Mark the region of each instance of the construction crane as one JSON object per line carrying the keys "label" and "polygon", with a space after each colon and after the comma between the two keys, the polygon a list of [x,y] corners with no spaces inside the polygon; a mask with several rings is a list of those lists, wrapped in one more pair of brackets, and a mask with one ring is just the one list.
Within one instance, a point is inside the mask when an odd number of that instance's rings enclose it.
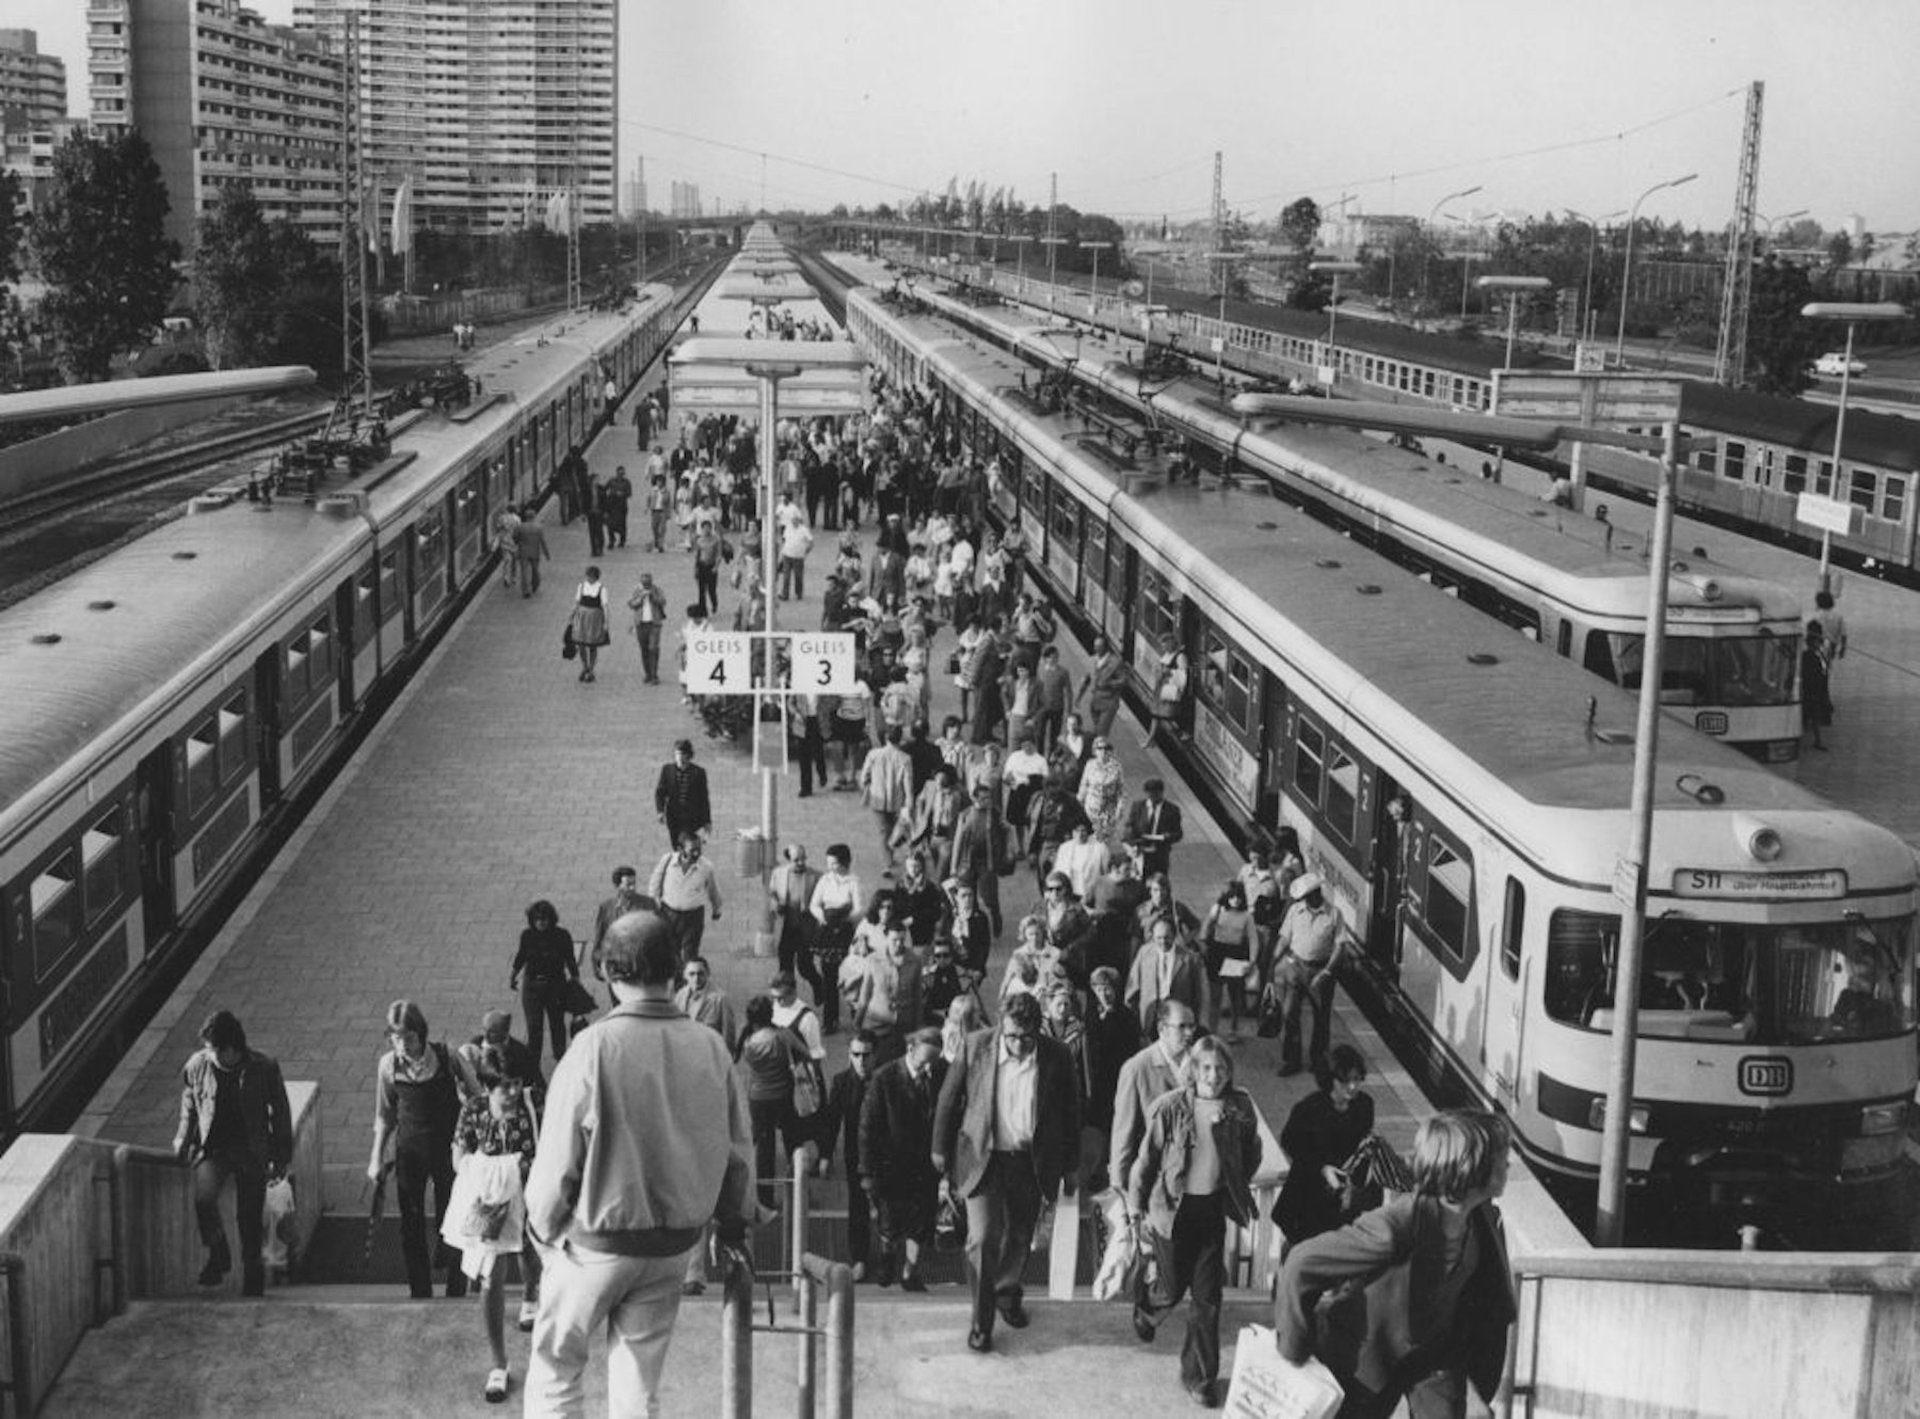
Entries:
{"label": "construction crane", "polygon": [[1729,230],[1714,378],[1716,383],[1736,388],[1743,383],[1751,301],[1751,287],[1764,88],[1764,81],[1753,81],[1748,90],[1733,218]]}

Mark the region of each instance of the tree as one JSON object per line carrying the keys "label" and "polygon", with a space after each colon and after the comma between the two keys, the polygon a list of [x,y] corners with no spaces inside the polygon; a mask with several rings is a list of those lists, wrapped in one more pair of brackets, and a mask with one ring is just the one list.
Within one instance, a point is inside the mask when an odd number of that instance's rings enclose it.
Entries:
{"label": "tree", "polygon": [[1280,214],[1279,223],[1282,236],[1300,258],[1304,259],[1311,254],[1315,245],[1321,220],[1320,208],[1310,197],[1301,197],[1286,207]]}
{"label": "tree", "polygon": [[22,185],[17,175],[10,170],[0,168],[0,289],[17,281],[19,274],[18,257],[23,243],[24,227],[22,216]]}
{"label": "tree", "polygon": [[166,314],[178,281],[174,266],[180,255],[178,244],[165,236],[164,220],[170,207],[163,178],[145,140],[134,130],[96,134],[73,133],[54,153],[48,196],[35,215],[29,244],[40,274],[50,288],[40,305],[42,318],[54,338],[62,371],[71,382],[97,381],[108,377],[114,357],[142,343]]}
{"label": "tree", "polygon": [[200,220],[194,264],[194,307],[201,326],[208,362],[216,370],[259,364],[271,326],[281,277],[275,268],[272,236],[251,188],[243,183],[224,186],[213,213]]}
{"label": "tree", "polygon": [[[274,363],[308,364],[325,378],[337,377],[343,367],[341,331],[342,281],[337,255],[320,249],[305,232],[284,219],[268,227],[269,257],[278,279],[263,354]],[[385,334],[383,314],[374,310],[371,337],[376,343]]]}
{"label": "tree", "polygon": [[1748,383],[1757,392],[1786,396],[1795,396],[1814,382],[1807,369],[1820,351],[1820,333],[1813,323],[1800,315],[1801,308],[1814,296],[1806,269],[1792,262],[1780,262],[1770,253],[1752,269],[1745,369]]}
{"label": "tree", "polygon": [[1842,231],[1836,233],[1828,240],[1826,249],[1828,265],[1831,271],[1837,272],[1851,263],[1854,258],[1854,249],[1852,240],[1848,233]]}

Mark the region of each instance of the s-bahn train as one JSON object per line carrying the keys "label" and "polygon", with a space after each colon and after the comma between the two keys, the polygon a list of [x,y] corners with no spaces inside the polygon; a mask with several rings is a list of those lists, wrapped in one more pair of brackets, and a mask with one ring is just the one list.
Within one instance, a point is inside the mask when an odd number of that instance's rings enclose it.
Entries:
{"label": "s-bahn train", "polygon": [[[1554,506],[1408,449],[1345,430],[1297,424],[1253,427],[1221,403],[1212,381],[1190,374],[1148,371],[1097,346],[1067,341],[1041,318],[1010,307],[976,307],[948,292],[919,289],[915,298],[1032,364],[1068,378],[1077,410],[1132,440],[1180,443],[1227,477],[1243,471],[1274,481],[1285,495],[1358,540],[1615,683],[1637,689],[1645,638],[1648,585],[1645,539]],[[1802,729],[1798,676],[1803,612],[1791,590],[1728,567],[1696,548],[1673,560],[1668,580],[1669,606],[1662,698],[1673,717],[1773,764],[1797,759]]]}
{"label": "s-bahn train", "polygon": [[[1849,407],[1838,470],[1834,461],[1835,405],[1729,389],[1704,381],[1682,380],[1680,430],[1700,442],[1678,479],[1677,498],[1681,512],[1777,543],[1811,550],[1820,539],[1795,519],[1798,494],[1809,491],[1855,508],[1852,530],[1831,539],[1836,559],[1913,579],[1920,571],[1920,419]],[[1222,318],[1207,298],[1176,292],[1161,298],[1178,306],[1155,318],[1156,337],[1178,336],[1187,352],[1206,352],[1219,340],[1226,366],[1261,378],[1317,380],[1320,370],[1333,370],[1337,388],[1354,396],[1461,410],[1491,409],[1497,348],[1378,322],[1344,320],[1330,345],[1322,316],[1230,301]],[[1655,459],[1590,445],[1584,458],[1592,487],[1650,500],[1659,476]],[[1090,313],[1085,293],[1062,287],[1051,302],[1063,315],[1139,336],[1142,301],[1105,299]],[[1523,349],[1516,354],[1516,368],[1566,369],[1566,363]],[[1029,303],[1047,302],[1044,283],[1027,280],[1020,297]],[[987,277],[996,291],[1023,284],[1000,269]]]}
{"label": "s-bahn train", "polygon": [[318,775],[381,689],[405,673],[466,591],[488,575],[492,516],[539,496],[556,464],[603,419],[605,381],[627,387],[667,343],[677,319],[674,292],[649,285],[620,313],[565,316],[539,337],[494,347],[469,363],[483,396],[454,413],[423,413],[395,426],[390,455],[365,474],[308,500],[249,501],[230,492],[197,497],[191,511],[0,613],[0,944],[5,1044],[0,1053],[0,1130],[10,1135],[61,1115],[70,1085],[112,1049],[145,993],[181,967],[188,941],[219,896],[264,849],[287,804]]}
{"label": "s-bahn train", "polygon": [[[1151,698],[1176,652],[1196,668],[1177,713],[1186,735],[1171,756],[1193,784],[1248,834],[1292,825],[1405,1042],[1511,1121],[1532,1162],[1567,1179],[1593,1179],[1600,1159],[1622,907],[1613,892],[1629,842],[1635,699],[1447,596],[1274,497],[1268,488],[1166,487],[1162,456],[1130,462],[1021,390],[1020,362],[934,316],[906,314],[870,288],[850,294],[849,328],[888,375],[930,391],[956,419],[966,451],[989,466],[999,516],[1032,529],[1029,562],[1081,635],[1106,635],[1132,670],[1135,699]],[[1885,1183],[1899,1170],[1914,1079],[1916,861],[1901,840],[1681,725],[1662,725],[1655,796],[1630,1167],[1678,1200],[1711,1206],[1772,1205],[1814,1186]]]}

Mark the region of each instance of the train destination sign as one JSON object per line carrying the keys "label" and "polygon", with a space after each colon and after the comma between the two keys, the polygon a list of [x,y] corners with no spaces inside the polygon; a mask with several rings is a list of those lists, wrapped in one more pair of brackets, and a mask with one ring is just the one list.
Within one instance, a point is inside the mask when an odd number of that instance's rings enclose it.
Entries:
{"label": "train destination sign", "polygon": [[1672,893],[1678,897],[1726,899],[1761,898],[1813,900],[1843,899],[1847,889],[1847,873],[1842,869],[1772,872],[1682,868],[1673,872]]}

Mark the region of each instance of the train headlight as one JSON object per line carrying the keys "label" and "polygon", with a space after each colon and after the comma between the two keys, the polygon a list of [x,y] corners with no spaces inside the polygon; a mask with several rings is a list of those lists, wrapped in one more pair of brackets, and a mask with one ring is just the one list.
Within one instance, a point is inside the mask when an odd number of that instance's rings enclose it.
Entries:
{"label": "train headlight", "polygon": [[[1648,1131],[1650,1113],[1647,1105],[1635,1103],[1630,1106],[1629,1119],[1629,1129],[1631,1133],[1645,1135]],[[1605,1131],[1607,1103],[1605,1096],[1596,1096],[1589,1104],[1589,1127],[1596,1131]]]}
{"label": "train headlight", "polygon": [[1861,1112],[1860,1135],[1867,1136],[1903,1131],[1907,1120],[1908,1106],[1903,1100],[1865,1107]]}
{"label": "train headlight", "polygon": [[1763,863],[1775,861],[1781,856],[1784,845],[1778,830],[1746,814],[1735,814],[1732,821],[1733,831],[1742,848],[1755,860]]}

